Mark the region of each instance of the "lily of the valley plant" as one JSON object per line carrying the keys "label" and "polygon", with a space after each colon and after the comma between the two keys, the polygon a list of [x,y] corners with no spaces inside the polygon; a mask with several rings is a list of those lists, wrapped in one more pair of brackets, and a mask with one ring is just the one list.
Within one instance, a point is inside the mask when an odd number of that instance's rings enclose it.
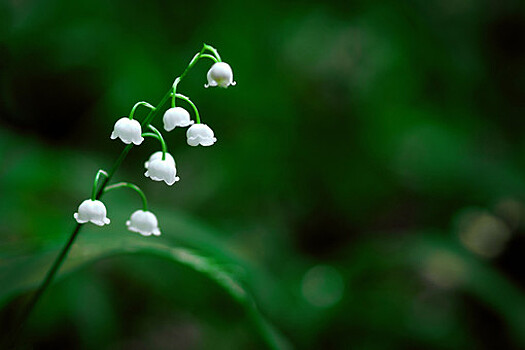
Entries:
{"label": "lily of the valley plant", "polygon": [[[145,138],[154,138],[159,141],[161,149],[154,152],[144,164],[145,170],[144,175],[154,181],[164,182],[170,187],[179,180],[174,157],[169,153],[165,139],[160,131],[151,124],[159,114],[163,113],[163,127],[166,132],[170,132],[177,128],[188,128],[186,134],[188,146],[211,146],[217,141],[213,131],[208,125],[201,123],[200,114],[194,102],[188,97],[178,92],[178,86],[190,70],[199,60],[205,58],[214,62],[207,74],[207,83],[205,87],[217,87],[226,88],[231,85],[235,85],[230,65],[222,61],[216,49],[208,45],[204,44],[201,50],[195,55],[181,75],[175,79],[169,90],[156,106],[144,101],[135,104],[128,115],[117,120],[110,136],[111,139],[121,141],[126,145],[113,165],[108,171],[101,169],[96,173],[91,193],[91,197],[81,202],[77,211],[73,216],[77,224],[68,241],[57,258],[40,286],[33,296],[22,318],[22,322],[26,319],[41,295],[52,280],[66,256],[82,226],[88,222],[100,226],[110,225],[111,221],[108,217],[108,210],[100,198],[107,192],[121,188],[128,188],[137,192],[142,200],[142,208],[133,212],[126,224],[129,231],[137,233],[143,236],[160,236],[161,232],[156,215],[148,209],[148,204],[145,194],[137,185],[126,182],[121,182],[109,185],[113,176],[133,146],[143,145]],[[141,106],[148,108],[150,113],[140,122],[134,118],[136,109]],[[192,113],[178,105],[179,100],[191,108]],[[168,100],[170,105],[166,107]]]}

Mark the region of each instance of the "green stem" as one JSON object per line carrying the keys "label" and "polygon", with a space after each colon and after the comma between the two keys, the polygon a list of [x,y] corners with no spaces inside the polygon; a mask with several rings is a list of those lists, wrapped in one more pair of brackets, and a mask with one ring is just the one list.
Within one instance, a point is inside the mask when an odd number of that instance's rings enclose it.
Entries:
{"label": "green stem", "polygon": [[151,109],[151,111],[155,111],[156,108],[150,104],[144,101],[143,101],[136,103],[131,110],[129,115],[129,119],[133,119],[134,114],[137,108],[142,105],[147,107]]}
{"label": "green stem", "polygon": [[218,62],[222,62],[221,58],[217,50],[213,47],[204,43],[203,45],[203,49],[206,50],[208,50],[213,53],[213,54],[216,58]]}
{"label": "green stem", "polygon": [[94,181],[92,191],[91,200],[96,200],[96,196],[98,184],[99,180],[102,175],[106,177],[106,178],[108,177],[108,173],[105,171],[101,169],[97,172],[97,173]]}
{"label": "green stem", "polygon": [[[74,228],[68,240],[48,271],[44,279],[38,288],[32,296],[25,309],[21,313],[20,321],[14,330],[14,339],[16,337],[42,295],[52,281],[63,262],[80,231],[82,224],[77,223]],[[104,190],[107,184],[112,178],[129,152],[133,148],[134,144],[128,144],[122,151],[107,174],[96,194],[95,199],[100,199],[104,193]],[[142,128],[147,127],[155,118],[160,110],[172,95],[173,84],[168,91],[157,105],[157,108],[152,108],[141,124]],[[201,54],[207,49],[205,45],[198,54],[197,53],[183,72],[175,81],[181,81],[196,63],[199,59]]]}
{"label": "green stem", "polygon": [[200,57],[203,58],[208,58],[212,59],[215,63],[218,63],[219,61],[215,56],[207,54],[201,54]]}
{"label": "green stem", "polygon": [[162,148],[163,155],[162,156],[162,160],[165,160],[165,156],[167,151],[167,146],[162,135],[159,130],[154,127],[154,126],[150,124],[150,125],[147,126],[154,132],[152,133],[143,133],[142,136],[145,137],[151,137],[155,138],[160,141]]}
{"label": "green stem", "polygon": [[176,99],[175,94],[176,96],[176,91],[179,81],[180,83],[180,78],[176,78],[174,82],[172,88],[172,93],[171,104],[172,108],[175,108],[176,106]]}
{"label": "green stem", "polygon": [[175,97],[179,98],[189,103],[192,107],[195,113],[196,117],[197,124],[199,124],[201,123],[200,118],[200,116],[197,108],[195,104],[187,97],[181,94],[175,94]]}
{"label": "green stem", "polygon": [[203,47],[200,52],[195,55],[190,62],[185,70],[181,75],[179,78],[180,82],[190,70],[197,62],[200,59],[202,54],[207,50],[209,50],[215,53],[218,60],[221,62],[220,57],[214,48],[206,44],[203,44]]}
{"label": "green stem", "polygon": [[11,334],[8,335],[0,345],[1,348],[12,349],[18,348],[17,343],[19,340],[19,335],[22,330],[27,319],[42,295],[52,281],[54,276],[62,264],[78,234],[83,224],[77,223],[74,228],[67,242],[62,249],[49,270],[48,270],[44,279],[27,304],[24,310],[20,314],[18,322],[14,324]]}
{"label": "green stem", "polygon": [[114,184],[106,187],[103,191],[103,193],[107,193],[108,192],[115,189],[125,187],[130,188],[134,190],[141,196],[143,205],[143,211],[148,211],[148,208],[147,199],[144,193],[137,185],[131,183],[123,182],[119,182],[121,183]]}

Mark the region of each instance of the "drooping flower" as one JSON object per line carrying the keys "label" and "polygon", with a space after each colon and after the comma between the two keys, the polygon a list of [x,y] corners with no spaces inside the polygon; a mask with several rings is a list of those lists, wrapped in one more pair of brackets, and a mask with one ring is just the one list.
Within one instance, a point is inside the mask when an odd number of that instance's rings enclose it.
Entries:
{"label": "drooping flower", "polygon": [[143,142],[142,131],[140,123],[135,120],[124,117],[115,122],[114,129],[111,135],[111,139],[120,138],[123,142],[127,144],[134,143],[135,145],[139,145]]}
{"label": "drooping flower", "polygon": [[161,233],[158,226],[158,222],[156,217],[153,213],[149,211],[137,210],[132,214],[130,218],[126,223],[128,230],[139,233],[144,236],[149,236],[151,235],[160,236]]}
{"label": "drooping flower", "polygon": [[[148,160],[144,163],[144,166],[147,170],[148,168],[150,163],[155,160],[160,159],[162,159],[163,152],[162,151],[158,151],[158,152],[153,153]],[[173,157],[170,153],[166,152],[165,159],[171,162],[175,165],[175,161]]]}
{"label": "drooping flower", "polygon": [[181,179],[176,175],[176,169],[174,160],[168,159],[168,154],[167,152],[165,161],[160,158],[149,161],[146,167],[147,169],[144,176],[149,177],[153,180],[158,181],[163,181],[170,186]]}
{"label": "drooping flower", "polygon": [[187,140],[188,145],[193,146],[201,145],[204,146],[210,146],[214,144],[217,140],[214,136],[214,132],[210,127],[205,124],[194,124],[188,129],[186,134]]}
{"label": "drooping flower", "polygon": [[224,62],[216,62],[210,69],[207,74],[208,84],[204,84],[206,88],[210,86],[213,87],[218,86],[224,88],[226,88],[231,85],[233,86],[237,83],[233,81],[233,73],[231,68],[229,64]]}
{"label": "drooping flower", "polygon": [[194,122],[190,120],[190,115],[188,111],[181,107],[174,107],[167,110],[163,116],[164,128],[168,132],[173,130],[176,127],[186,127],[192,125]]}
{"label": "drooping flower", "polygon": [[91,222],[99,226],[103,226],[109,224],[111,220],[107,216],[107,211],[105,205],[101,201],[88,199],[84,201],[79,205],[77,213],[74,213],[74,217],[77,222],[83,224],[89,222]]}

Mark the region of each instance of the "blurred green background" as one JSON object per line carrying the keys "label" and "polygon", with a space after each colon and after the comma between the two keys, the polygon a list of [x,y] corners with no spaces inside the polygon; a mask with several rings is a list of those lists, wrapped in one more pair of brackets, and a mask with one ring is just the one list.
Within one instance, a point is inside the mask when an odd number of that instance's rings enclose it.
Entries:
{"label": "blurred green background", "polygon": [[219,141],[209,148],[187,146],[184,129],[165,134],[182,180],[171,188],[143,177],[143,162],[160,146],[150,139],[132,151],[113,180],[134,182],[143,188],[164,232],[160,238],[141,238],[125,229],[125,220],[141,203],[132,191],[115,191],[104,198],[112,224],[103,228],[85,225],[60,275],[37,306],[23,332],[22,348],[55,349],[508,349],[525,348],[525,223],[525,7],[522,1],[455,0],[367,1],[199,1],[3,0],[0,5],[0,322],[2,338],[74,227],[73,212],[89,196],[94,175],[99,168],[108,169],[124,146],[108,138],[114,123],[140,99],[156,104],[204,42],[213,45],[232,67],[237,85],[226,89],[203,89],[210,62],[200,62],[178,89],[198,104],[203,122],[212,127]]}

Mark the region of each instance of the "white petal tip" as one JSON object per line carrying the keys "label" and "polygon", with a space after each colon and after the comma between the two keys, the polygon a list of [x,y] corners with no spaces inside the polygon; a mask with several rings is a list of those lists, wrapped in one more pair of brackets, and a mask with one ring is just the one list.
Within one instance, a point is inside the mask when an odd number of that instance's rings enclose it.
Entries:
{"label": "white petal tip", "polygon": [[83,224],[87,222],[89,221],[85,220],[79,219],[79,217],[78,213],[74,213],[74,215],[73,215],[75,220],[78,222],[76,223]]}

